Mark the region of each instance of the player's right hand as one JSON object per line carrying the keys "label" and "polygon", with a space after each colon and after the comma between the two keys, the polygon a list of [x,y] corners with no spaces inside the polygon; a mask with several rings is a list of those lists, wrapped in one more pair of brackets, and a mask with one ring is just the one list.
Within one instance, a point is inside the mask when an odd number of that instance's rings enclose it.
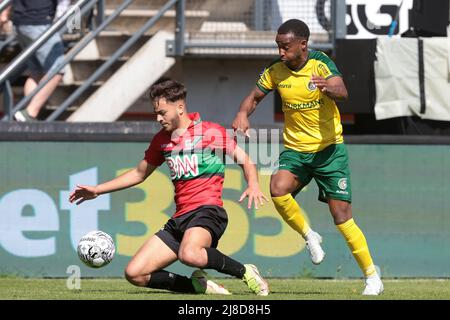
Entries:
{"label": "player's right hand", "polygon": [[236,135],[237,134],[243,134],[248,137],[250,137],[249,132],[249,128],[250,126],[249,121],[247,115],[246,115],[242,113],[238,113],[235,118],[232,124],[232,128],[234,129]]}
{"label": "player's right hand", "polygon": [[78,205],[87,200],[95,199],[98,195],[96,192],[96,188],[93,186],[81,185],[77,185],[76,189],[72,192],[70,193],[69,197],[69,201],[72,203],[76,201],[77,206]]}

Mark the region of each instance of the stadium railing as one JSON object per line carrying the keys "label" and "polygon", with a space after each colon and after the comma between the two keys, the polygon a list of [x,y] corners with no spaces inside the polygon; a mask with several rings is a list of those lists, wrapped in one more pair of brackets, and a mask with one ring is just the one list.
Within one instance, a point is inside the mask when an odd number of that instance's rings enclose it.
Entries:
{"label": "stadium railing", "polygon": [[[134,1],[132,0],[126,0],[107,18],[103,21],[103,14],[99,13],[101,18],[96,21],[102,23],[86,37],[82,39],[78,45],[68,54],[58,68],[47,76],[47,80],[41,82],[29,95],[24,97],[19,103],[13,106],[13,99],[10,80],[38,48],[54,34],[67,27],[67,24],[70,19],[74,19],[74,15],[78,9],[83,17],[88,12],[97,4],[97,8],[98,12],[103,12],[104,6],[104,0],[80,0],[72,7],[31,45],[25,50],[10,64],[0,73],[0,88],[3,88],[6,110],[6,115],[1,119],[4,121],[12,121],[13,114],[19,110],[23,109],[31,100],[36,93],[43,87],[64,67],[80,52],[124,10]],[[63,112],[110,67],[128,50],[138,41],[140,37],[158,21],[164,14],[168,10],[177,3],[177,13],[182,12],[182,8],[185,0],[169,0],[161,8],[156,15],[151,18],[105,62],[74,92],[44,121],[53,121]]]}

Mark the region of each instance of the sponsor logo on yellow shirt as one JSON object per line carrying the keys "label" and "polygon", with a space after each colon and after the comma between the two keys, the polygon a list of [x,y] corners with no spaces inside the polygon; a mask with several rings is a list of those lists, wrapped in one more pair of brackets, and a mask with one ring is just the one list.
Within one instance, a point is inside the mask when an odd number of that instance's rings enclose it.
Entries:
{"label": "sponsor logo on yellow shirt", "polygon": [[309,109],[320,108],[320,106],[324,104],[324,102],[322,98],[314,101],[301,103],[291,103],[285,102],[284,105],[286,108],[295,109]]}

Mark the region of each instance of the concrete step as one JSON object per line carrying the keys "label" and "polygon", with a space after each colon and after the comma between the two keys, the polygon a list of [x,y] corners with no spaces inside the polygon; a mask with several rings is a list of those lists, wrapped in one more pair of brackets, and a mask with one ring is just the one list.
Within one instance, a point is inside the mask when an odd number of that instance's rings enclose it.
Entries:
{"label": "concrete step", "polygon": [[[58,106],[62,104],[74,91],[78,89],[82,82],[77,83],[72,85],[59,85],[50,98],[47,104],[49,106]],[[102,82],[96,82],[87,89],[73,104],[79,106],[104,83]]]}
{"label": "concrete step", "polygon": [[[71,85],[79,81],[83,81],[88,79],[99,67],[109,60],[109,57],[101,57],[95,60],[75,60],[70,63],[70,66],[66,70],[66,74],[64,78],[63,83],[67,85]],[[111,77],[128,59],[128,57],[122,57],[114,63],[112,65],[97,81],[105,81]]]}
{"label": "concrete step", "polygon": [[211,26],[211,29],[202,30],[189,32],[188,36],[186,38],[187,40],[196,41],[214,41],[220,43],[257,43],[269,43],[276,47],[275,39],[276,31],[245,31],[242,25],[233,24],[232,26],[237,29],[231,30],[226,27],[221,27],[217,25],[215,27]]}
{"label": "concrete step", "polygon": [[[125,42],[129,40],[132,35],[132,32],[114,31],[103,31],[94,39],[82,50],[76,55],[74,60],[96,60],[105,57],[112,56]],[[124,54],[124,56],[131,56],[138,51],[140,47],[150,39],[150,36],[144,35],[137,40]]]}
{"label": "concrete step", "polygon": [[[146,22],[157,14],[158,10],[127,9],[126,9],[108,26],[107,30],[120,31],[127,31],[133,33],[138,31]],[[147,31],[146,34],[153,34],[161,30],[173,32],[175,28],[175,17],[176,15],[175,10],[168,10],[159,20],[156,24]],[[209,12],[204,10],[197,10],[189,11],[188,9],[185,13],[186,29],[191,30],[196,30],[200,28],[202,24],[209,16]],[[108,16],[114,12],[114,9],[105,9],[105,15]]]}
{"label": "concrete step", "polygon": [[[210,12],[210,15],[218,15],[232,17],[240,16],[249,11],[253,7],[254,0],[229,0],[225,2],[224,0],[188,0],[185,4],[187,12],[191,11],[202,10]],[[167,0],[135,0],[127,9],[153,10],[158,10],[167,3]],[[106,9],[112,9],[116,8],[124,1],[120,0],[106,0]],[[175,9],[175,7],[171,9]]]}
{"label": "concrete step", "polygon": [[[186,50],[186,54],[203,54],[213,56],[260,56],[274,57],[278,56],[278,49],[275,41],[276,31],[257,31],[245,30],[244,25],[226,23],[222,24],[208,24],[209,28],[203,26],[201,30],[189,32],[186,37],[186,43],[190,45]],[[328,34],[318,33],[311,33],[309,45],[310,48],[315,48],[315,45],[319,45],[330,41]],[[208,45],[212,44],[223,47],[214,48]],[[235,28],[234,32],[229,31],[231,27]],[[244,46],[252,46],[247,48]]]}
{"label": "concrete step", "polygon": [[[123,32],[109,31],[105,31],[100,34],[96,39],[99,55],[104,57],[113,55],[132,35],[132,32]],[[138,41],[123,55],[127,56],[131,56],[135,53],[149,40],[150,36],[145,34],[144,36],[140,37]]]}
{"label": "concrete step", "polygon": [[[201,30],[189,32],[185,40],[204,42],[230,43],[233,44],[246,43],[250,44],[259,43],[271,44],[276,48],[277,46],[275,42],[276,31],[259,31],[245,30],[245,26],[235,23],[216,22],[218,23],[209,23],[205,24],[208,28],[204,26]],[[329,41],[327,34],[311,32],[310,38],[316,42],[324,42]]]}
{"label": "concrete step", "polygon": [[[128,8],[131,9],[152,9],[157,10],[159,9],[167,3],[167,0],[134,0],[130,5]],[[123,3],[123,0],[106,0],[105,5],[106,9],[112,9],[116,8]],[[191,2],[197,2],[195,1],[186,1],[186,5]]]}
{"label": "concrete step", "polygon": [[[147,9],[158,10],[162,8],[168,1],[166,0],[134,0],[127,9]],[[217,1],[215,0],[189,0],[185,2],[186,10],[193,10],[200,9],[205,6],[205,3],[212,1]],[[123,0],[106,0],[105,5],[106,9],[112,9],[116,8],[123,3]],[[170,9],[175,9],[175,5],[174,7]]]}
{"label": "concrete step", "polygon": [[[66,73],[63,80],[64,84],[73,84],[78,81],[82,81],[87,79],[102,65],[131,37],[130,33],[106,31],[101,33],[82,50],[69,65],[66,69]],[[144,43],[151,38],[148,36],[143,36],[121,57],[102,75],[99,81],[103,81],[107,79],[123,65]]]}
{"label": "concrete step", "polygon": [[[186,54],[202,54],[214,56],[262,56],[273,57],[278,55],[278,50],[275,41],[276,32],[268,31],[245,31],[245,30],[233,32],[225,31],[220,29],[220,26],[216,26],[214,31],[199,31],[189,32],[186,38],[186,42],[191,45],[198,45],[195,47],[188,47],[186,50]],[[222,47],[215,48],[206,46],[210,44],[221,45],[226,47]],[[236,28],[244,28],[243,26],[233,25]],[[242,48],[233,48],[232,46],[242,46]],[[254,47],[248,48],[243,47],[250,45]]]}

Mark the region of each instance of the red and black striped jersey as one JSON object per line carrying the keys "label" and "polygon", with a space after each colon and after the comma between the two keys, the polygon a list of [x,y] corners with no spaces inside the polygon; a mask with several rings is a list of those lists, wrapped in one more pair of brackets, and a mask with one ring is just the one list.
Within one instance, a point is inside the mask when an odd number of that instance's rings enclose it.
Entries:
{"label": "red and black striped jersey", "polygon": [[170,171],[170,176],[175,188],[175,195],[176,211],[173,218],[193,210],[203,205],[212,205],[223,206],[222,194],[225,166],[225,154],[232,154],[236,146],[236,142],[232,139],[223,127],[215,123],[202,121],[198,113],[192,113],[188,115],[192,121],[187,129],[183,134],[178,136],[162,130],[155,135],[145,153],[144,159],[151,165],[159,166],[165,161]]}

